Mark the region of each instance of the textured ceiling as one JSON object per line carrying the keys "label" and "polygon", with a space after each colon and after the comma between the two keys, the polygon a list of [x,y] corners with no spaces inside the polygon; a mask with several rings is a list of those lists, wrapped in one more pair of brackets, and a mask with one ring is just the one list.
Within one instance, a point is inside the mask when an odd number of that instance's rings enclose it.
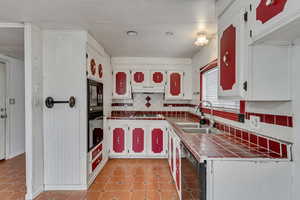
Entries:
{"label": "textured ceiling", "polygon": [[[210,35],[216,33],[215,0],[105,0],[38,0],[28,0],[24,1],[16,0],[1,0],[0,7],[0,21],[7,22],[19,22],[28,21],[36,23],[45,28],[59,28],[82,29],[88,30],[104,47],[111,56],[139,56],[152,57],[156,56],[163,57],[192,57],[199,49],[193,45],[197,31],[205,31]],[[138,37],[128,37],[125,32],[129,30],[134,30],[138,31]],[[165,35],[166,30],[174,32],[174,36],[168,37]]]}

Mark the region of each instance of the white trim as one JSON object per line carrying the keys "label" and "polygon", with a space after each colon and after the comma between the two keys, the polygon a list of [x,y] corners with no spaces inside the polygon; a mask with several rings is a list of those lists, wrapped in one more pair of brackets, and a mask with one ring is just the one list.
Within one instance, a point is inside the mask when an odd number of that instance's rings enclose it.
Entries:
{"label": "white trim", "polygon": [[44,191],[43,188],[44,187],[40,187],[31,195],[28,194],[28,193],[25,195],[25,199],[28,200],[33,200],[34,199]]}
{"label": "white trim", "polygon": [[26,24],[24,30],[24,42],[25,54],[24,58],[25,62],[25,141],[26,163],[26,197],[33,197],[34,195],[33,191],[32,190],[33,179],[32,170],[32,164],[33,160],[32,155],[33,155],[32,142],[33,135],[32,134],[32,83],[32,59],[31,61],[32,53],[32,45],[31,41],[32,31],[31,32],[32,27],[31,24]]}
{"label": "white trim", "polygon": [[160,58],[156,57],[113,57],[111,58],[111,62],[113,65],[122,64],[131,64],[129,65],[136,64],[149,64],[156,65],[154,64],[161,65],[165,64],[168,65],[188,65],[192,64],[192,60],[189,58],[172,58],[164,57]]}
{"label": "white trim", "polygon": [[0,28],[24,28],[25,27],[24,23],[0,23]]}
{"label": "white trim", "polygon": [[88,186],[83,184],[84,185],[44,185],[45,192],[46,191],[60,190],[58,191],[66,190],[87,190],[88,188]]}
{"label": "white trim", "polygon": [[[5,152],[4,159],[6,160],[11,158],[10,153],[10,141],[9,126],[10,122],[9,117],[7,117],[5,123]],[[5,102],[6,113],[6,115],[8,111],[7,108],[7,97],[9,80],[8,81],[9,77],[8,71],[7,69],[10,64],[9,63],[9,58],[7,56],[0,54],[0,60],[2,63],[3,61],[5,65],[6,83],[5,100],[6,104]]]}

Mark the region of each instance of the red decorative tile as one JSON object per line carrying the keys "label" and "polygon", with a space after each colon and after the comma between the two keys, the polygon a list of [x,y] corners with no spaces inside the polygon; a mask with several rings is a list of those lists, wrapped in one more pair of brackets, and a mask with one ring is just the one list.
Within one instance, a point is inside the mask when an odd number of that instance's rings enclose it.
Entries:
{"label": "red decorative tile", "polygon": [[286,116],[276,116],[275,118],[275,122],[277,125],[284,126],[288,126],[288,117]]}
{"label": "red decorative tile", "polygon": [[264,122],[270,124],[274,124],[275,122],[275,116],[270,114],[265,114],[265,118]]}
{"label": "red decorative tile", "polygon": [[289,157],[288,156],[287,149],[287,145],[285,144],[281,144],[282,157],[285,158]]}
{"label": "red decorative tile", "polygon": [[250,142],[254,144],[258,144],[258,137],[256,135],[252,134],[250,134]]}
{"label": "red decorative tile", "polygon": [[293,117],[288,117],[288,125],[289,127],[293,127]]}
{"label": "red decorative tile", "polygon": [[265,148],[268,148],[268,140],[267,139],[262,137],[258,137],[258,142],[259,146],[261,146]]}
{"label": "red decorative tile", "polygon": [[242,139],[246,141],[249,141],[249,136],[248,132],[243,131],[242,134]]}
{"label": "red decorative tile", "polygon": [[280,154],[280,143],[272,140],[269,140],[269,149],[274,152]]}

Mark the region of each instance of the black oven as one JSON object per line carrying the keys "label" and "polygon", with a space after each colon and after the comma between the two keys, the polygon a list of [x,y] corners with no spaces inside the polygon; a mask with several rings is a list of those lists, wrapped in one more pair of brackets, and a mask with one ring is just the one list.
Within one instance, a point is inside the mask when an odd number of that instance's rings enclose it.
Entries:
{"label": "black oven", "polygon": [[93,148],[103,141],[103,84],[99,82],[92,80],[88,79],[87,82],[87,91],[88,113],[88,151],[92,150]]}

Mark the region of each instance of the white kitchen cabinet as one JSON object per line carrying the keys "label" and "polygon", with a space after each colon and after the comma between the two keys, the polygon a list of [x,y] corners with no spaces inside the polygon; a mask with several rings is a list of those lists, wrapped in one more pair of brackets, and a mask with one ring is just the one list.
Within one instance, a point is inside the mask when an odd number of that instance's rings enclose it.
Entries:
{"label": "white kitchen cabinet", "polygon": [[163,158],[167,157],[168,145],[168,138],[167,134],[165,121],[133,120],[110,120],[109,124],[110,136],[110,157],[123,158]]}
{"label": "white kitchen cabinet", "polygon": [[172,129],[171,127],[168,131],[169,135],[168,133],[169,146],[168,159],[169,165],[174,182],[178,193],[178,195],[180,198],[181,200],[182,196],[181,171],[181,155],[182,157],[181,148],[181,140]]}
{"label": "white kitchen cabinet", "polygon": [[219,84],[218,95],[220,99],[244,100],[251,101],[286,101],[291,100],[291,84],[290,79],[291,73],[291,69],[289,61],[290,55],[290,46],[286,45],[278,45],[265,43],[248,45],[247,39],[249,28],[248,10],[249,3],[245,0],[240,1],[236,1],[220,16],[218,25],[219,29]]}
{"label": "white kitchen cabinet", "polygon": [[86,57],[87,61],[86,66],[87,74],[87,78],[93,80],[101,82],[103,78],[103,58],[94,48],[89,45],[87,45],[87,52]]}
{"label": "white kitchen cabinet", "polygon": [[222,199],[239,200],[241,199],[246,200],[260,199],[271,200],[276,200],[291,199],[292,189],[292,163],[284,161],[279,162],[271,161],[235,161],[209,160],[206,165],[206,174],[201,175],[206,177],[206,200],[218,200]]}
{"label": "white kitchen cabinet", "polygon": [[134,90],[135,89],[140,89],[145,87],[149,85],[149,71],[147,70],[132,70],[131,73],[131,84],[133,88],[133,92]]}
{"label": "white kitchen cabinet", "polygon": [[169,70],[171,71],[167,71],[167,80],[165,94],[165,98],[168,99],[183,99],[184,97],[184,88],[183,86],[184,72],[182,71]]}
{"label": "white kitchen cabinet", "polygon": [[244,17],[245,10],[244,7],[245,1],[243,0],[241,1],[235,1],[224,13],[219,19],[218,27],[219,33],[219,86],[218,95],[220,98],[235,99],[243,99],[246,91],[244,90],[243,85],[245,81],[245,70],[247,66],[247,49],[245,36],[246,32],[246,23]]}
{"label": "white kitchen cabinet", "polygon": [[300,17],[300,1],[298,0],[252,0],[248,2],[247,8],[249,9],[249,24],[250,28],[248,36],[250,37],[250,43],[254,42],[258,40],[276,30],[296,19]]}
{"label": "white kitchen cabinet", "polygon": [[149,154],[155,157],[166,157],[167,153],[168,144],[168,140],[166,128],[163,126],[150,126],[149,129],[148,140],[150,145],[148,146],[149,148],[148,153],[149,151]]}
{"label": "white kitchen cabinet", "polygon": [[113,73],[113,99],[130,99],[132,98],[131,87],[131,74],[129,70],[114,70]]}
{"label": "white kitchen cabinet", "polygon": [[138,93],[145,92],[158,93],[162,93],[164,92],[165,82],[165,72],[161,70],[132,70],[131,77],[132,88],[132,92],[140,92]]}
{"label": "white kitchen cabinet", "polygon": [[136,123],[136,125],[131,125],[129,129],[128,139],[129,153],[131,155],[141,156],[145,156],[147,153],[147,136],[148,132],[147,128],[145,128],[144,124],[140,123]]}
{"label": "white kitchen cabinet", "polygon": [[119,156],[126,155],[129,153],[128,142],[129,144],[128,139],[129,139],[128,134],[129,129],[128,125],[120,123],[120,124],[111,125],[109,129],[110,129],[110,155],[113,156]]}

